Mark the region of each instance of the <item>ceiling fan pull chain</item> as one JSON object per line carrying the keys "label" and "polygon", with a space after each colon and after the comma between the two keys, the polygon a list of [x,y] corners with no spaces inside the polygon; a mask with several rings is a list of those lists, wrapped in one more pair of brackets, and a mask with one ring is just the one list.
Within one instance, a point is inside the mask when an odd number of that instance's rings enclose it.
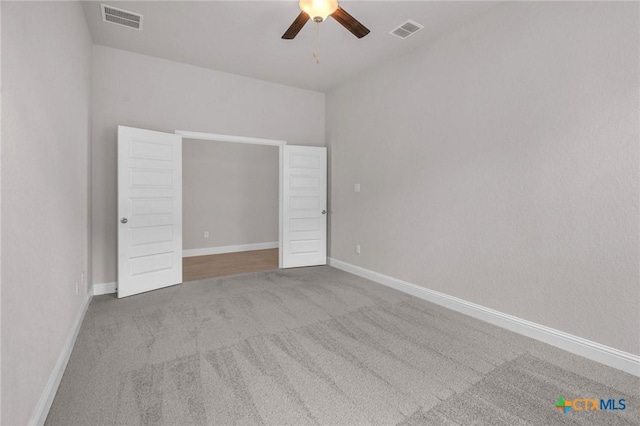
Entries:
{"label": "ceiling fan pull chain", "polygon": [[314,31],[313,52],[313,56],[315,59],[317,64],[320,64],[320,59],[317,53],[318,34],[319,32],[319,23],[315,21],[314,22]]}

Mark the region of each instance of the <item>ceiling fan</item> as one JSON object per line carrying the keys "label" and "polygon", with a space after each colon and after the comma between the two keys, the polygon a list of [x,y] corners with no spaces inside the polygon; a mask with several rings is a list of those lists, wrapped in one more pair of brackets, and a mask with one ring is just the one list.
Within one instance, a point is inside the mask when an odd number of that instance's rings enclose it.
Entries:
{"label": "ceiling fan", "polygon": [[300,0],[299,5],[301,12],[284,34],[282,35],[282,39],[293,39],[304,26],[310,18],[317,23],[324,21],[328,16],[332,17],[359,39],[365,36],[371,31],[363,25],[338,5],[338,0]]}

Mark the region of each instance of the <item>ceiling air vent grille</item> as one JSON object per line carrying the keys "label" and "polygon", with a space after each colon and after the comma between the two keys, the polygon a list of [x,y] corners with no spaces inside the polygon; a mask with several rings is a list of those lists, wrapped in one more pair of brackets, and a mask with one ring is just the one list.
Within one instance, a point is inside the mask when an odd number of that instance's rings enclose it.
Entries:
{"label": "ceiling air vent grille", "polygon": [[407,21],[396,28],[390,32],[390,34],[399,38],[405,39],[413,34],[418,31],[424,28],[424,26],[408,19]]}
{"label": "ceiling air vent grille", "polygon": [[101,9],[103,21],[139,30],[142,30],[142,26],[143,16],[139,14],[102,4]]}

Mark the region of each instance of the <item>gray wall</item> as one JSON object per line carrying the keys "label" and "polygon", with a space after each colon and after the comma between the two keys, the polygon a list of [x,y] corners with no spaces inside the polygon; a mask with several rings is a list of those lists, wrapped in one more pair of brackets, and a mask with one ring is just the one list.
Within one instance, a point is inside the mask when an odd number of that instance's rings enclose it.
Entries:
{"label": "gray wall", "polygon": [[87,293],[81,285],[79,296],[75,292],[75,283],[88,268],[88,179],[90,131],[91,41],[80,3],[66,3],[2,2],[2,293],[2,425],[25,425],[31,415],[67,339]]}
{"label": "gray wall", "polygon": [[[638,238],[639,38],[639,3],[541,2],[503,3],[413,55],[387,64],[327,94],[327,137],[331,166],[331,257],[626,351],[640,355]],[[362,193],[353,193],[353,183],[362,183]],[[355,254],[354,244],[362,244],[362,255]]]}
{"label": "gray wall", "polygon": [[[286,140],[289,144],[324,146],[324,94],[290,87],[141,55],[102,46],[94,46],[93,101],[93,230],[93,283],[116,281],[116,129],[118,124],[169,132],[179,129],[224,134]],[[211,193],[222,193],[228,185],[223,179],[211,182]],[[220,235],[223,231],[209,229],[212,235]],[[256,196],[248,193],[249,198]]]}
{"label": "gray wall", "polygon": [[[2,422],[2,308],[2,296],[1,292],[2,286],[2,244],[0,243],[0,425]],[[2,154],[2,114],[1,99],[3,90],[2,89],[2,68],[1,64],[2,60],[2,56],[0,53],[0,241],[2,240],[2,199],[1,195],[2,191],[2,160],[1,162]],[[2,43],[2,5],[0,2],[0,52],[2,49],[1,47]]]}
{"label": "gray wall", "polygon": [[[2,123],[3,121],[1,112],[2,110],[1,100],[3,91],[2,88],[2,55],[0,54],[0,242],[2,241],[2,195],[1,197],[2,189],[2,144]],[[2,296],[1,292],[2,286],[2,244],[0,244],[0,425],[2,422]],[[0,52],[2,49],[2,5],[0,2]]]}
{"label": "gray wall", "polygon": [[[183,140],[183,249],[193,249],[278,241],[279,164],[278,159],[279,151],[277,147],[193,140]],[[203,231],[210,231],[209,239],[203,238]]]}

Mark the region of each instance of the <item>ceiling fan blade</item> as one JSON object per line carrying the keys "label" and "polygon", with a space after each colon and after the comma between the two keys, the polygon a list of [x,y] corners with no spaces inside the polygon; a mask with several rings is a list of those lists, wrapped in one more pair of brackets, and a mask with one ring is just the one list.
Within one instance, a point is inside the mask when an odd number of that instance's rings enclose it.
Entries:
{"label": "ceiling fan blade", "polygon": [[369,34],[370,30],[363,25],[342,8],[339,5],[337,9],[331,16],[359,39]]}
{"label": "ceiling fan blade", "polygon": [[303,11],[302,11],[282,36],[281,39],[294,39],[299,32],[304,26],[309,19],[309,15]]}

